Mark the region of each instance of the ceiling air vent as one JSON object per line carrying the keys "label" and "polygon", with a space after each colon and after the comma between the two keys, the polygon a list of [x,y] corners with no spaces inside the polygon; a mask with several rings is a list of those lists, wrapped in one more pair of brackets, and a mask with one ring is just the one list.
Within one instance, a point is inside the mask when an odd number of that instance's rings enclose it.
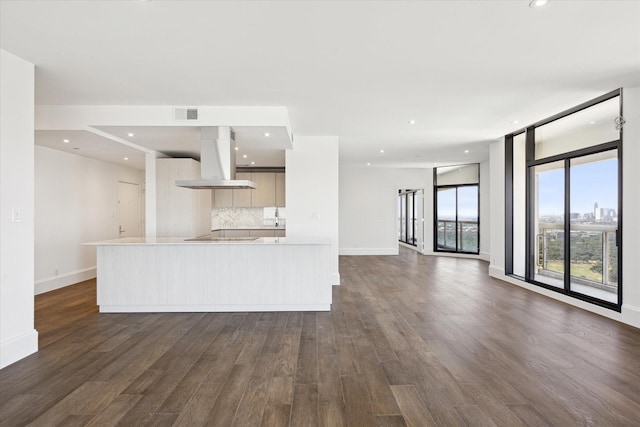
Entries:
{"label": "ceiling air vent", "polygon": [[198,109],[196,108],[175,108],[174,111],[174,119],[183,121],[186,120],[198,120]]}

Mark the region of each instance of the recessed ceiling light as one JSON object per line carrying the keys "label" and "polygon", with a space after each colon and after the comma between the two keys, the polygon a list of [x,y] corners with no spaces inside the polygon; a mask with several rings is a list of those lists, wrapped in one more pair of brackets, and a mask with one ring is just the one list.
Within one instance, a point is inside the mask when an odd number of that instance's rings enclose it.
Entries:
{"label": "recessed ceiling light", "polygon": [[63,139],[63,143],[68,143],[71,141],[68,139]]}
{"label": "recessed ceiling light", "polygon": [[589,124],[593,124],[592,125],[597,123],[595,122],[597,121],[590,121]]}
{"label": "recessed ceiling light", "polygon": [[255,165],[255,161],[251,161],[251,165]]}
{"label": "recessed ceiling light", "polygon": [[367,163],[366,165],[369,166],[372,164],[368,162]]}
{"label": "recessed ceiling light", "polygon": [[246,159],[248,156],[247,154],[244,154],[243,157],[244,158]]}
{"label": "recessed ceiling light", "polygon": [[384,149],[382,149],[381,148],[380,153],[384,153]]}
{"label": "recessed ceiling light", "polygon": [[467,154],[469,153],[469,150],[465,150],[464,153]]}
{"label": "recessed ceiling light", "polygon": [[265,132],[264,135],[266,137],[270,137],[270,133],[269,132]]}
{"label": "recessed ceiling light", "polygon": [[517,120],[513,120],[512,119],[511,124],[517,124],[520,122]]}
{"label": "recessed ceiling light", "polygon": [[409,120],[408,123],[413,125],[414,123],[415,125],[416,121],[412,119],[413,120]]}
{"label": "recessed ceiling light", "polygon": [[130,137],[134,137],[134,133],[128,133],[129,138]]}
{"label": "recessed ceiling light", "polygon": [[125,162],[126,160],[130,160],[129,159],[128,157],[124,157]]}
{"label": "recessed ceiling light", "polygon": [[236,151],[240,150],[239,149],[239,147],[237,146],[233,149]]}
{"label": "recessed ceiling light", "polygon": [[548,2],[548,0],[531,0],[529,4],[529,7],[532,8],[539,8],[545,6]]}

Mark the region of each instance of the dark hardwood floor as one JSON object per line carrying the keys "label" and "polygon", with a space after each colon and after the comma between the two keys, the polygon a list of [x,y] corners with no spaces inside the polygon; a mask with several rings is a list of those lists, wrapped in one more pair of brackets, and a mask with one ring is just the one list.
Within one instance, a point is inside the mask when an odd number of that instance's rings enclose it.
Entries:
{"label": "dark hardwood floor", "polygon": [[95,306],[95,282],[89,281],[36,297],[36,326],[40,334],[40,352],[0,371],[0,425],[181,426],[494,426],[640,426],[640,331],[488,277],[486,263],[474,260],[421,256],[403,249],[400,256],[342,257],[339,262],[343,286],[335,287],[332,312],[125,314],[99,314]]}

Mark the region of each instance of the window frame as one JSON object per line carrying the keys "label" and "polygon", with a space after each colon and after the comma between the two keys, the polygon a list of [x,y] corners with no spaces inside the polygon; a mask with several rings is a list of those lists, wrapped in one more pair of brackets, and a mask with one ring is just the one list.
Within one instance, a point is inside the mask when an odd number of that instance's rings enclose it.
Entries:
{"label": "window frame", "polygon": [[[480,171],[480,163],[471,163],[467,165],[477,165],[477,183],[471,183],[459,184],[437,185],[437,168],[433,168],[433,181],[434,185],[433,196],[433,251],[439,253],[451,253],[473,255],[480,255],[480,244],[481,240],[480,235],[481,231],[480,226],[481,222],[480,213],[480,198],[481,194]],[[458,214],[458,187],[477,187],[477,238],[478,242],[477,247],[477,251],[465,251],[458,247],[458,239],[459,241],[458,230],[459,223]],[[456,246],[456,250],[442,249],[438,248],[438,189],[450,189],[456,188],[456,217],[455,221],[456,239],[455,237]]]}
{"label": "window frame", "polygon": [[[619,88],[518,130],[505,135],[505,275],[559,293],[600,306],[620,312],[622,307],[623,295],[622,265],[623,253],[623,196],[623,129],[619,129],[619,139],[535,160],[535,129],[544,125],[571,115],[619,96],[619,116],[623,117],[623,90]],[[531,171],[533,167],[558,161],[564,161],[565,186],[564,197],[565,206],[564,219],[564,231],[566,236],[570,236],[570,186],[571,160],[576,158],[617,149],[618,167],[618,204],[617,208],[618,222],[617,238],[618,246],[618,287],[617,304],[570,290],[570,269],[566,268],[570,260],[570,238],[565,239],[565,270],[564,289],[545,284],[534,279],[535,255],[532,250],[533,234],[533,205],[534,183],[531,177]],[[513,221],[514,206],[513,183],[514,174],[513,165],[513,146],[514,138],[523,133],[526,137],[525,188],[526,193],[525,198],[525,277],[513,274],[513,240],[514,236]]]}
{"label": "window frame", "polygon": [[[404,219],[405,231],[405,241],[400,238],[397,240],[400,242],[417,248],[416,227],[417,218],[416,220],[417,209],[415,201],[416,197],[416,193],[421,190],[403,190],[399,189],[397,197],[401,206],[402,204],[404,195],[404,209],[405,215]],[[400,230],[399,237],[402,237],[400,223],[403,219],[401,215],[402,210],[401,208],[399,215],[399,220]],[[412,226],[411,243],[408,238],[409,232],[409,227]],[[411,197],[411,212],[409,212],[409,197]],[[412,221],[410,218],[409,213],[411,215]]]}

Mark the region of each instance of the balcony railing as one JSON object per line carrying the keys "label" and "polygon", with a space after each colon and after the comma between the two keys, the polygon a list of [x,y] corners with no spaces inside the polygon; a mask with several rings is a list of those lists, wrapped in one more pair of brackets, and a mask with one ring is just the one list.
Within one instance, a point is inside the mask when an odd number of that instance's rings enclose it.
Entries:
{"label": "balcony railing", "polygon": [[[617,291],[617,243],[616,239],[617,225],[599,224],[579,224],[571,223],[570,228],[570,251],[571,283],[594,287],[613,292]],[[536,243],[537,273],[553,279],[563,280],[564,274],[564,225],[560,223],[539,223]]]}
{"label": "balcony railing", "polygon": [[[469,252],[478,253],[478,221],[457,221],[458,226],[457,231],[458,241],[457,250],[461,252]],[[437,230],[438,236],[437,243],[438,249],[445,250],[456,250],[456,220],[438,220],[437,225]]]}

